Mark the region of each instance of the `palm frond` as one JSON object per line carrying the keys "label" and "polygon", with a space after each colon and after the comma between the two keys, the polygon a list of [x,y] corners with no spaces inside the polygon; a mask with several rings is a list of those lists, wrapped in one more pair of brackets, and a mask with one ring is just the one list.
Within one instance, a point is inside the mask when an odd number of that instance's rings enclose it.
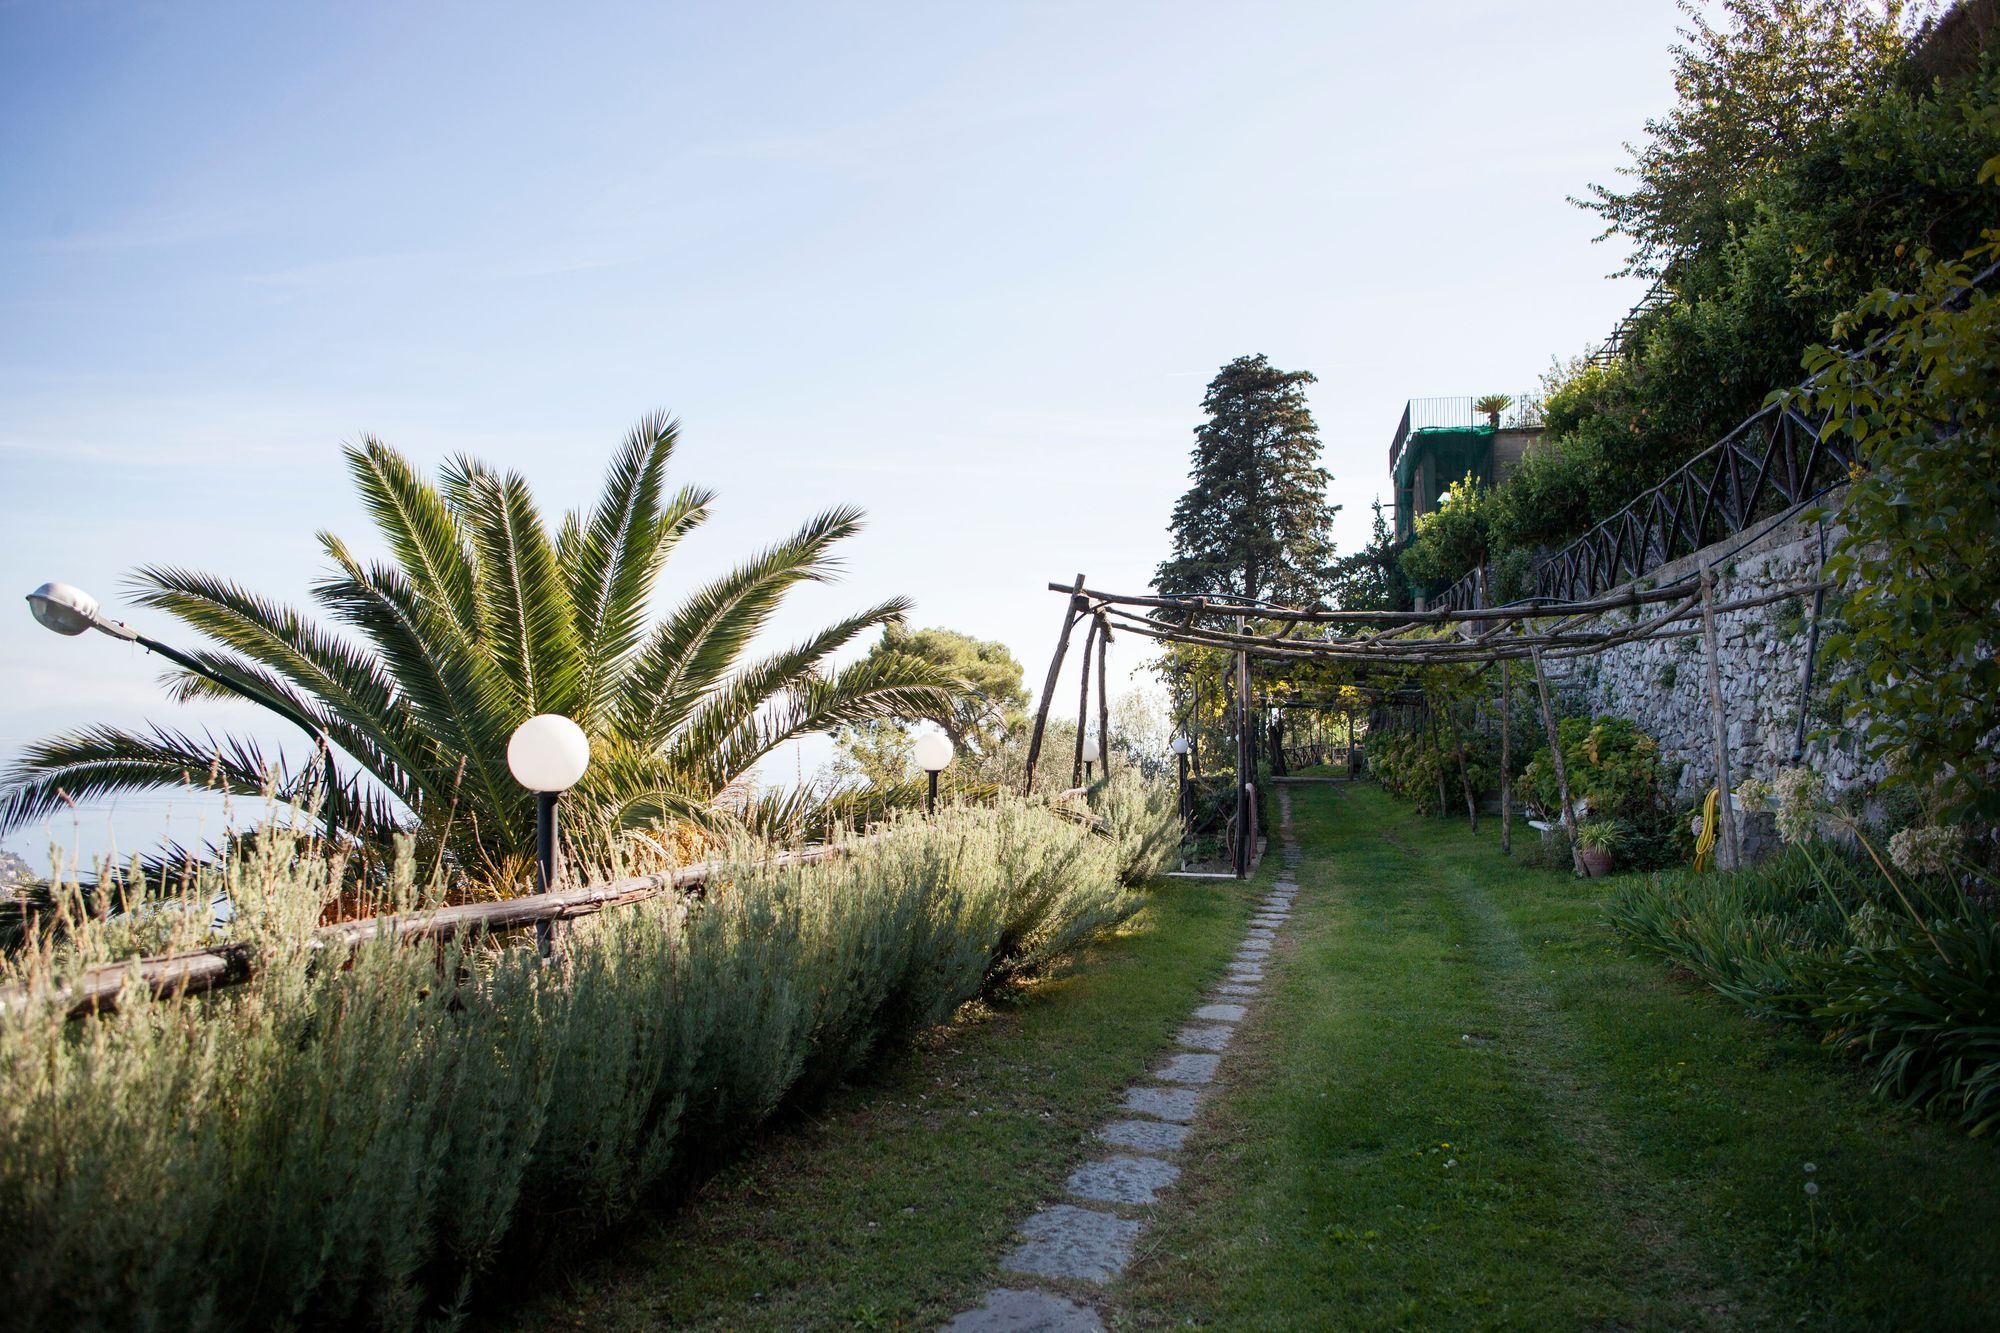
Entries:
{"label": "palm frond", "polygon": [[[325,547],[345,573],[316,584],[314,595],[340,619],[368,636],[398,684],[400,696],[419,717],[438,755],[430,785],[447,782],[457,802],[474,801],[479,813],[465,812],[470,821],[503,824],[500,814],[513,808],[520,791],[504,768],[504,744],[521,717],[512,692],[493,679],[494,668],[437,608],[420,598],[398,570],[378,566],[365,570],[338,540],[327,538]],[[460,772],[470,779],[469,786],[460,784]]]}
{"label": "palm frond", "polygon": [[184,733],[153,726],[146,735],[108,726],[97,726],[30,744],[9,768],[0,800],[0,835],[9,832],[73,803],[125,792],[180,786],[244,796],[257,796],[286,787],[280,768],[268,761],[254,743],[232,738],[196,740]]}
{"label": "palm frond", "polygon": [[781,697],[739,722],[725,737],[704,737],[698,746],[677,740],[672,758],[676,766],[718,790],[748,771],[761,757],[792,739],[850,723],[883,718],[927,716],[949,704],[962,685],[929,664],[906,658],[876,658],[859,661],[828,675],[812,675],[789,686]]}
{"label": "palm frond", "polygon": [[828,552],[832,545],[860,530],[861,512],[842,506],[815,517],[788,540],[774,546],[696,592],[660,626],[634,660],[619,688],[621,703],[617,730],[657,745],[665,742],[705,692],[721,680],[793,586],[801,582],[829,580],[838,568]]}
{"label": "palm frond", "polygon": [[373,437],[364,436],[360,447],[349,446],[345,451],[350,470],[368,511],[407,575],[425,596],[437,600],[463,634],[473,635],[477,628],[474,556],[456,519],[435,488],[426,483],[402,455]]}
{"label": "palm frond", "polygon": [[516,473],[470,475],[463,494],[466,524],[479,557],[476,593],[484,633],[482,644],[518,697],[520,719],[541,712],[575,713],[583,662],[566,588],[527,482]]}
{"label": "palm frond", "polygon": [[[316,626],[293,609],[257,596],[228,581],[180,568],[146,567],[136,573],[139,603],[169,612],[185,624],[235,650],[266,671],[232,657],[216,656],[203,664],[260,681],[264,693],[277,695],[335,737],[335,742],[393,786],[386,765],[413,776],[426,769],[425,739],[401,701],[396,681],[383,670],[380,661]],[[209,686],[197,678],[174,672],[176,695],[183,699],[206,693]],[[272,673],[311,696],[280,686]]]}
{"label": "palm frond", "polygon": [[[671,763],[684,768],[696,767],[700,755],[712,752],[774,698],[812,676],[828,658],[862,634],[879,627],[902,623],[911,604],[907,598],[895,598],[835,623],[803,642],[748,666],[705,695],[689,712],[664,749]],[[917,659],[909,657],[904,678],[910,683],[931,683],[947,689],[958,683]]]}
{"label": "palm frond", "polygon": [[626,658],[637,648],[644,631],[646,602],[660,570],[679,537],[703,520],[712,492],[686,487],[663,510],[660,501],[665,471],[677,439],[678,424],[662,413],[644,419],[630,434],[610,467],[603,496],[587,522],[573,514],[565,522],[556,553],[573,607],[577,639],[584,653],[584,677],[579,690],[586,726],[594,718]]}
{"label": "palm frond", "polygon": [[[276,700],[319,727],[331,745],[412,811],[421,805],[425,795],[421,784],[431,769],[432,745],[412,729],[409,750],[416,762],[408,764],[376,744],[374,738],[343,714],[306,695],[272,673],[234,655],[203,649],[187,654],[207,670],[246,689]],[[183,703],[196,699],[236,700],[241,695],[207,676],[178,668],[164,674],[162,682],[172,700]],[[356,786],[359,775],[349,770],[342,781]]]}

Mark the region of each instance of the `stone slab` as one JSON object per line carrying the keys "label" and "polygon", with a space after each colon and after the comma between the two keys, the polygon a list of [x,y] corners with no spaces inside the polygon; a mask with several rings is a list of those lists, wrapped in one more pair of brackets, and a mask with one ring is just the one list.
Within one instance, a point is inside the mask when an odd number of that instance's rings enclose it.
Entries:
{"label": "stone slab", "polygon": [[1239,947],[1236,957],[1237,962],[1261,962],[1271,952],[1272,946],[1270,940],[1250,941]]}
{"label": "stone slab", "polygon": [[1178,1054],[1170,1057],[1154,1075],[1162,1081],[1181,1084],[1204,1084],[1212,1081],[1221,1057],[1214,1054]]}
{"label": "stone slab", "polygon": [[1259,987],[1256,983],[1231,981],[1215,988],[1218,995],[1241,998],[1255,997],[1259,992]]}
{"label": "stone slab", "polygon": [[1176,1044],[1196,1050],[1220,1051],[1226,1048],[1234,1034],[1234,1028],[1226,1024],[1210,1025],[1190,1025],[1182,1029],[1176,1036]]}
{"label": "stone slab", "polygon": [[1179,1176],[1179,1169],[1171,1163],[1156,1157],[1119,1155],[1101,1161],[1084,1164],[1071,1173],[1066,1182],[1066,1188],[1072,1195],[1095,1201],[1128,1204],[1151,1204],[1159,1191],[1171,1185]]}
{"label": "stone slab", "polygon": [[1194,1118],[1200,1093],[1193,1089],[1186,1089],[1140,1086],[1128,1090],[1123,1103],[1124,1109],[1166,1121],[1186,1124]]}
{"label": "stone slab", "polygon": [[1143,1225],[1139,1222],[1063,1203],[1047,1208],[1029,1218],[1019,1229],[1026,1240],[1000,1262],[1001,1270],[1104,1283],[1119,1274],[1130,1260],[1133,1245]]}
{"label": "stone slab", "polygon": [[1220,1003],[1200,1006],[1193,1013],[1192,1018],[1206,1022],[1227,1023],[1239,1022],[1245,1015],[1248,1009],[1242,1004]]}
{"label": "stone slab", "polygon": [[1069,1299],[1044,1292],[1006,1289],[991,1291],[981,1306],[960,1314],[943,1328],[943,1333],[1103,1333],[1104,1325],[1093,1310]]}
{"label": "stone slab", "polygon": [[1150,1120],[1118,1120],[1101,1127],[1095,1133],[1099,1139],[1114,1146],[1131,1148],[1154,1153],[1180,1151],[1189,1132],[1189,1126]]}
{"label": "stone slab", "polygon": [[1261,967],[1242,964],[1238,964],[1231,967],[1228,975],[1230,982],[1237,984],[1262,981],[1266,975]]}

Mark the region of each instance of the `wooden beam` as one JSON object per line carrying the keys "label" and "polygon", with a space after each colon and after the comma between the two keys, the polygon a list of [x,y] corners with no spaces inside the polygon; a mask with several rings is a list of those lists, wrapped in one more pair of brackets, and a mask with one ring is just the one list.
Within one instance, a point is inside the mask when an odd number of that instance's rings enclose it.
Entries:
{"label": "wooden beam", "polygon": [[1055,688],[1074,624],[1079,614],[1078,607],[1083,601],[1082,593],[1086,577],[1080,572],[1076,577],[1069,602],[1065,604],[1064,621],[1052,659],[1039,703],[1028,751],[1023,788],[1024,795],[1032,793],[1034,777]]}
{"label": "wooden beam", "polygon": [[1539,696],[1541,716],[1552,755],[1553,766],[1557,777],[1562,823],[1569,840],[1572,854],[1573,871],[1579,879],[1585,875],[1577,835],[1577,826],[1567,778],[1566,766],[1557,725],[1555,721],[1540,649],[1536,648],[1531,653]]}
{"label": "wooden beam", "polygon": [[1074,746],[1072,787],[1082,786],[1084,782],[1084,748],[1088,709],[1092,648],[1097,638],[1103,616],[1094,616],[1088,629],[1080,660],[1079,706]]}

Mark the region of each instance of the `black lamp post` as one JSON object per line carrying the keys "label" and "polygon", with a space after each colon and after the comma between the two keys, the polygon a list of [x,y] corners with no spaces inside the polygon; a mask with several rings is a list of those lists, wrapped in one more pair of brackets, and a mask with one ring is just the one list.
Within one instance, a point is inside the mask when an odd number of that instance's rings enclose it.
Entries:
{"label": "black lamp post", "polygon": [[[558,714],[539,714],[520,724],[510,739],[507,755],[510,772],[521,785],[537,794],[537,820],[538,893],[549,893],[557,880],[558,832],[557,806],[559,795],[581,779],[589,762],[590,748],[587,736],[573,720]],[[554,932],[549,921],[537,922],[537,944],[543,957],[549,956]]]}
{"label": "black lamp post", "polygon": [[931,731],[918,736],[913,747],[913,756],[919,768],[926,773],[928,781],[926,810],[928,815],[935,813],[940,772],[953,761],[954,749],[949,736],[940,731]]}
{"label": "black lamp post", "polygon": [[34,618],[51,631],[73,637],[93,628],[111,637],[139,645],[272,712],[306,731],[313,738],[328,787],[325,816],[329,842],[337,840],[339,821],[333,794],[339,790],[338,777],[331,758],[331,743],[324,729],[310,718],[282,702],[206,666],[197,659],[145,635],[123,622],[104,616],[96,599],[84,590],[59,582],[46,582],[27,596]]}

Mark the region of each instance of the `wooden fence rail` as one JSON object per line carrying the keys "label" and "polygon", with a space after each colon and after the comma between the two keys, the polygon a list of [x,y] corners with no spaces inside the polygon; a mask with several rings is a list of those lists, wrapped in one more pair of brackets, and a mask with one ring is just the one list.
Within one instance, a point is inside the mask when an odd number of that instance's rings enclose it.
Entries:
{"label": "wooden fence rail", "polygon": [[[339,923],[316,930],[308,947],[349,953],[368,941],[388,937],[404,940],[448,940],[465,933],[500,933],[544,922],[574,920],[669,893],[701,887],[725,863],[698,863],[671,872],[627,878],[554,892]],[[203,992],[247,982],[256,976],[257,960],[249,946],[241,943],[102,965],[82,972],[61,996],[71,1018],[115,1010],[126,983],[136,975],[140,985],[156,998]],[[808,864],[846,852],[857,844],[847,843],[782,854],[758,864],[770,868]],[[42,998],[24,985],[0,986],[0,1014],[22,1009]]]}

